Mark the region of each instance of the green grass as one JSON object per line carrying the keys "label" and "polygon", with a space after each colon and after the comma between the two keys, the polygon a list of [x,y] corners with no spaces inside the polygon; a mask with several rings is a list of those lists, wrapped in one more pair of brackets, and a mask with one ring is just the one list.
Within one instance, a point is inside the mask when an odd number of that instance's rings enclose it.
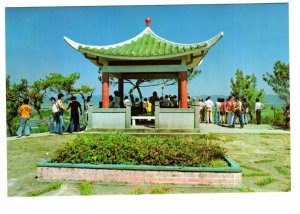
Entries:
{"label": "green grass", "polygon": [[[259,143],[267,146],[270,145],[268,142],[262,141]],[[268,136],[268,138],[269,138],[269,137]]]}
{"label": "green grass", "polygon": [[134,195],[140,195],[145,194],[143,189],[139,188],[137,188],[132,191],[127,194]]}
{"label": "green grass", "polygon": [[262,176],[269,176],[270,174],[271,173],[263,172],[251,172],[249,173],[243,173],[243,177],[247,177]]}
{"label": "green grass", "polygon": [[170,188],[162,187],[158,187],[153,189],[150,191],[150,194],[165,194],[169,192],[170,192],[171,189]]}
{"label": "green grass", "polygon": [[261,186],[265,186],[278,180],[270,177],[268,178],[266,178],[262,180],[255,182],[255,185],[263,187]]}
{"label": "green grass", "polygon": [[39,196],[49,192],[52,191],[59,189],[61,187],[62,183],[57,183],[53,184],[46,188],[36,191],[30,193],[31,196]]}
{"label": "green grass", "polygon": [[92,187],[90,183],[88,182],[84,182],[80,183],[80,195],[87,196],[92,195]]}
{"label": "green grass", "polygon": [[247,187],[242,187],[238,190],[240,190],[240,192],[248,193],[249,192],[255,192],[255,191]]}
{"label": "green grass", "polygon": [[258,163],[267,163],[275,161],[274,159],[261,159],[263,160],[258,160],[253,162],[257,164]]}
{"label": "green grass", "polygon": [[227,167],[228,165],[228,164],[225,160],[221,159],[217,159],[210,161],[210,165],[208,166],[213,167]]}
{"label": "green grass", "polygon": [[242,163],[240,163],[240,166],[243,168],[258,172],[262,172],[262,169],[248,165],[246,165]]}
{"label": "green grass", "polygon": [[287,177],[290,177],[290,167],[288,166],[275,166],[274,168],[281,174]]}

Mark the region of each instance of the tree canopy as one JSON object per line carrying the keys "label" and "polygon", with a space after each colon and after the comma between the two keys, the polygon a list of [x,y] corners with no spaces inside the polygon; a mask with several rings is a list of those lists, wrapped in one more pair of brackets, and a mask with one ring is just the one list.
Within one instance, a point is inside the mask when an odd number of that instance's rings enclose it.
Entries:
{"label": "tree canopy", "polygon": [[43,122],[48,125],[48,122],[46,121],[41,113],[41,107],[47,95],[55,93],[63,93],[69,95],[80,94],[83,100],[85,100],[85,96],[91,96],[95,89],[85,85],[79,87],[75,87],[75,83],[80,77],[80,73],[72,73],[68,76],[64,76],[58,73],[51,73],[44,78],[35,81],[30,85],[26,79],[22,79],[21,83],[17,83],[11,84],[10,76],[6,76],[6,96],[7,118],[7,124],[10,134],[13,135],[14,133],[16,118],[18,118],[18,110],[25,97],[30,99],[30,104],[36,111]]}
{"label": "tree canopy", "polygon": [[231,78],[231,85],[230,83],[231,91],[231,95],[235,97],[244,98],[246,99],[250,106],[249,110],[251,113],[254,109],[254,106],[257,98],[261,100],[262,99],[264,94],[264,90],[262,89],[257,89],[257,80],[254,74],[248,75],[244,75],[242,70],[237,69],[236,73],[235,74],[235,79]]}
{"label": "tree canopy", "polygon": [[273,74],[267,73],[263,75],[263,80],[267,82],[269,86],[271,86],[273,90],[280,97],[278,98],[282,99],[288,106],[290,102],[290,85],[289,68],[289,64],[286,64],[280,61],[278,61],[274,63]]}

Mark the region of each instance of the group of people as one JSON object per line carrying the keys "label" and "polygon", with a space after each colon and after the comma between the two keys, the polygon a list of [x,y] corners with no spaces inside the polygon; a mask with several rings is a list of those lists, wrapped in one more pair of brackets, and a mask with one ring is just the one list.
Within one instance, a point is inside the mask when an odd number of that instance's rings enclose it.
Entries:
{"label": "group of people", "polygon": [[[204,102],[203,98],[199,98],[199,105],[200,111],[199,120],[200,124],[205,122],[205,114],[206,116],[206,123],[224,124],[228,124],[228,126],[234,128],[236,123],[236,120],[239,119],[240,127],[243,128],[247,123],[248,125],[249,104],[245,98],[241,100],[237,97],[234,98],[230,95],[226,100],[223,98],[218,98],[215,105],[210,96],[208,96]],[[264,106],[259,100],[260,99],[256,99],[255,109],[256,116],[256,120],[257,124],[261,124],[261,111]],[[215,107],[214,116],[213,115],[213,108]]]}
{"label": "group of people", "polygon": [[[212,101],[210,96],[208,96],[205,101],[201,98],[199,98],[199,122],[202,123],[228,124],[229,127],[235,127],[236,121],[238,118],[241,129],[247,124],[248,124],[249,104],[245,98],[240,100],[238,97],[233,98],[231,95],[226,100],[223,98],[218,98],[215,103]],[[139,98],[134,98],[131,90],[129,94],[131,99],[126,95],[121,102],[119,91],[114,92],[115,97],[109,95],[109,108],[121,108],[130,105],[132,110],[132,115],[136,115],[145,113],[154,114],[155,108],[155,103],[158,102],[161,108],[177,108],[178,106],[177,96],[167,95],[159,98],[156,91],[154,91],[151,97],[143,99],[141,102]],[[70,96],[70,102],[67,108],[64,108],[63,104],[64,94],[60,93],[57,100],[53,97],[50,98],[52,106],[52,114],[50,120],[50,127],[49,132],[51,133],[64,134],[63,114],[71,108],[70,121],[67,131],[71,133],[80,131],[79,110],[81,116],[83,112],[80,103],[77,101],[75,96]],[[30,129],[27,122],[30,118],[31,112],[31,108],[29,105],[29,99],[25,98],[20,108],[20,125],[16,133],[18,137],[21,137],[24,129],[26,137],[30,135]],[[257,98],[256,100],[255,106],[256,122],[257,124],[261,124],[261,112],[264,106]],[[84,126],[87,128],[89,102],[91,97],[89,96],[84,102]],[[287,115],[286,124],[289,129],[289,105],[285,111]],[[192,102],[197,100],[195,98],[191,99],[188,96],[188,106],[190,107]],[[98,107],[102,107],[100,102]]]}
{"label": "group of people", "polygon": [[[52,114],[50,120],[50,128],[49,132],[52,133],[63,134],[64,130],[63,118],[64,112],[69,111],[67,110],[71,109],[70,120],[70,122],[69,126],[67,130],[71,133],[80,131],[80,127],[79,114],[78,110],[80,110],[80,115],[82,115],[82,111],[81,104],[77,101],[75,96],[71,96],[70,98],[70,102],[67,108],[64,108],[63,104],[64,94],[60,93],[59,95],[58,93],[58,99],[57,103],[54,97],[49,98],[52,104]],[[56,124],[56,126],[54,126],[54,121]]]}
{"label": "group of people", "polygon": [[[122,102],[118,91],[114,91],[114,96],[112,95],[109,96],[109,108],[122,108],[126,106],[126,105],[130,105],[132,109],[132,115],[142,114],[149,113],[153,114],[155,110],[155,102],[159,102],[160,107],[163,108],[177,108],[178,106],[177,96],[167,95],[159,97],[158,96],[156,91],[155,90],[149,98],[145,98],[141,100],[138,98],[134,98],[132,91],[132,89],[129,93],[129,96],[124,96],[124,98]],[[99,102],[99,108],[103,107],[102,106],[102,102]]]}
{"label": "group of people", "polygon": [[[70,116],[70,122],[68,127],[66,131],[71,132],[69,133],[77,132],[81,131],[80,122],[80,118],[81,117],[84,111],[83,120],[84,118],[83,123],[85,130],[87,130],[88,120],[88,112],[89,104],[91,96],[88,96],[84,101],[84,107],[83,112],[80,102],[78,102],[76,97],[71,95],[70,100],[70,101],[67,108],[64,108],[63,104],[64,94],[60,93],[59,95],[58,93],[58,99],[57,103],[56,100],[53,96],[50,99],[52,106],[52,114],[50,120],[50,127],[49,132],[52,133],[63,134],[64,130],[63,118],[64,112],[69,111],[67,110],[71,109]],[[56,126],[54,126],[54,123],[56,123]],[[80,116],[79,115],[79,111],[80,112]]]}
{"label": "group of people", "polygon": [[[71,132],[69,133],[78,132],[81,130],[79,118],[79,110],[81,116],[83,112],[80,103],[77,101],[75,96],[70,96],[70,101],[67,108],[63,107],[64,94],[60,93],[57,100],[53,97],[50,98],[52,113],[50,117],[49,132],[52,133],[60,134],[62,135],[65,130],[64,127],[64,121],[63,116],[65,112],[71,109],[70,116],[70,123],[66,131]],[[20,108],[20,115],[21,119],[20,121],[20,125],[16,133],[18,138],[22,136],[24,129],[25,131],[25,136],[30,136],[30,128],[28,122],[30,120],[32,107],[30,107],[28,98],[25,98]],[[88,104],[90,100],[90,96],[85,100],[84,111],[84,121],[85,129],[87,126],[88,116],[87,112],[88,108]]]}
{"label": "group of people", "polygon": [[[226,100],[223,98],[218,98],[215,103],[212,101],[210,96],[208,96],[205,101],[201,98],[199,98],[199,103],[200,113],[199,122],[202,123],[228,124],[229,127],[235,127],[236,122],[238,118],[241,128],[248,124],[249,104],[245,98],[241,99],[241,100],[237,97],[234,98],[230,95]],[[148,113],[150,114],[154,114],[155,108],[155,102],[159,102],[160,108],[178,108],[178,103],[177,96],[167,95],[159,97],[158,96],[156,91],[154,91],[151,97],[141,100],[138,98],[134,98],[133,94],[131,89],[129,96],[125,96],[122,102],[118,91],[114,91],[114,98],[111,94],[109,97],[109,108],[121,108],[127,105],[131,106],[131,110],[132,115],[136,115]],[[256,116],[256,120],[257,124],[261,124],[261,110],[263,109],[264,105],[258,101],[260,99],[256,99],[255,109]],[[191,107],[193,101],[196,101],[196,98],[190,99],[192,98],[188,97],[188,107]],[[101,109],[101,102],[99,106]],[[215,111],[212,110],[215,108]]]}

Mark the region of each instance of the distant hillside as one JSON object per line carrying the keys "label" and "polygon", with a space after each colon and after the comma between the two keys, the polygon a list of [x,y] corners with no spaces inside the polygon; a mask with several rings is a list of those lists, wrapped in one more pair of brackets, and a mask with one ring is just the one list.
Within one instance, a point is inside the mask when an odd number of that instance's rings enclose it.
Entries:
{"label": "distant hillside", "polygon": [[276,95],[266,95],[265,94],[264,99],[266,102],[266,104],[271,105],[273,105],[280,106],[285,104],[286,103],[282,100]]}

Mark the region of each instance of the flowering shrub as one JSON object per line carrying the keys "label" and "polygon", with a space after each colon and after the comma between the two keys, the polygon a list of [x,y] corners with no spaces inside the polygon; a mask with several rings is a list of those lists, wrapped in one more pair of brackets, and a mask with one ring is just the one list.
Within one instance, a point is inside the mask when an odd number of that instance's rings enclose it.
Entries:
{"label": "flowering shrub", "polygon": [[[178,137],[174,136],[170,137],[145,136],[141,137],[123,134],[89,134],[87,135],[80,135],[74,140],[67,143],[63,146],[59,147],[51,157],[51,162],[60,163],[79,163],[102,164],[122,164],[145,165],[172,166],[211,166],[217,162],[219,166],[221,161],[215,161],[224,158],[225,150],[219,143],[213,142],[210,136],[182,137]],[[223,166],[225,161],[221,165]]]}

